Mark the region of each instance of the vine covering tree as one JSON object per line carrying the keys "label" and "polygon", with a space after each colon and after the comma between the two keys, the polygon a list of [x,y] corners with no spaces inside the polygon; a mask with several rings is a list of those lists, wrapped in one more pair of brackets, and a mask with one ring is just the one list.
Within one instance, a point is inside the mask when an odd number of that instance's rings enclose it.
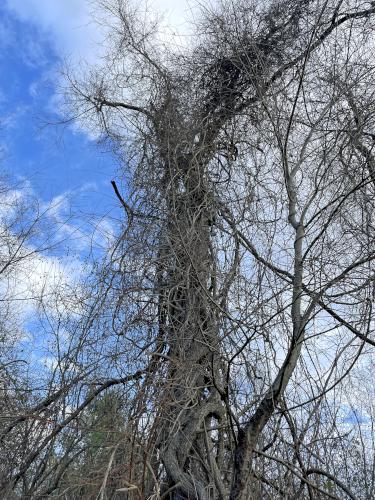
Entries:
{"label": "vine covering tree", "polygon": [[[9,443],[33,421],[26,438],[36,445],[15,459],[14,469],[4,474],[3,488],[8,496],[75,498],[173,499],[350,498],[371,499],[375,494],[375,478],[372,428],[375,409],[370,395],[375,343],[373,314],[375,245],[373,220],[375,193],[374,120],[373,3],[360,0],[324,0],[222,1],[204,8],[196,19],[196,37],[182,49],[162,40],[156,20],[123,0],[101,0],[98,18],[108,29],[107,52],[97,69],[91,68],[84,77],[67,73],[66,103],[73,117],[98,134],[122,162],[122,183],[113,182],[114,194],[125,211],[118,237],[99,270],[90,278],[90,293],[82,302],[80,318],[69,319],[70,343],[69,359],[57,383],[4,429],[2,439]],[[111,419],[98,415],[108,389],[115,387],[108,400],[115,413]],[[101,453],[87,450],[96,441]],[[108,423],[113,422],[113,436],[108,437]]]}

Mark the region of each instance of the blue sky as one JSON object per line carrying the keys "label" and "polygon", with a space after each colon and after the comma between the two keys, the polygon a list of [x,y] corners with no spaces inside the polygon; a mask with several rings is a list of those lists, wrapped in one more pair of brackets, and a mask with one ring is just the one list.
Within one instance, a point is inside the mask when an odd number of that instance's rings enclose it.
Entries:
{"label": "blue sky", "polygon": [[[101,151],[87,133],[76,126],[46,125],[47,122],[58,122],[62,118],[57,112],[57,90],[61,81],[60,70],[66,58],[78,66],[83,62],[94,64],[100,51],[101,33],[90,17],[91,0],[0,0],[0,146],[1,150],[0,173],[7,173],[26,187],[44,212],[49,206],[48,219],[53,225],[53,237],[62,244],[29,259],[28,267],[14,272],[7,293],[15,296],[20,322],[27,326],[36,314],[32,297],[62,289],[80,275],[80,270],[87,256],[100,251],[107,243],[106,237],[118,228],[121,209],[109,182],[118,176],[117,165],[110,155]],[[154,9],[167,12],[166,23],[177,31],[183,22],[189,0],[154,0]]]}
{"label": "blue sky", "polygon": [[38,197],[45,203],[59,196],[72,195],[74,207],[81,211],[104,213],[113,204],[110,182],[116,171],[116,167],[109,154],[101,154],[94,142],[90,140],[84,132],[80,132],[70,127],[58,125],[45,125],[49,121],[58,121],[60,117],[53,112],[56,104],[56,89],[54,85],[59,78],[58,71],[62,63],[65,48],[67,52],[71,47],[65,47],[52,42],[55,35],[53,28],[47,29],[30,18],[24,17],[10,7],[10,2],[0,6],[0,106],[0,138],[3,151],[2,168],[16,177],[21,177],[27,179]]}
{"label": "blue sky", "polygon": [[[57,84],[60,80],[59,72],[66,57],[77,65],[83,61],[94,64],[100,47],[100,32],[93,22],[90,13],[92,2],[85,0],[2,0],[0,7],[0,108],[0,142],[3,151],[1,168],[17,178],[26,179],[41,202],[46,203],[56,200],[63,208],[76,216],[83,215],[82,221],[92,215],[111,218],[113,211],[115,218],[119,213],[109,180],[116,178],[117,167],[110,155],[103,153],[85,133],[71,126],[51,125],[46,126],[46,122],[57,121],[61,118],[56,112],[56,100]],[[155,9],[165,14],[165,22],[176,31],[181,27],[189,9],[189,1],[155,0],[152,4]]]}
{"label": "blue sky", "polygon": [[[23,347],[24,351],[50,364],[55,360],[49,351],[45,336],[41,334],[35,306],[28,297],[41,291],[46,292],[63,289],[75,274],[79,276],[80,265],[90,251],[92,242],[90,234],[94,225],[100,225],[98,241],[102,240],[103,233],[110,234],[111,229],[116,229],[121,210],[111,188],[110,181],[118,176],[116,164],[109,154],[102,152],[84,131],[72,126],[46,125],[46,121],[58,121],[62,118],[56,112],[56,85],[60,80],[59,72],[65,57],[70,58],[77,63],[82,60],[94,63],[100,46],[100,33],[90,21],[88,2],[84,0],[0,0],[0,146],[3,151],[0,166],[0,170],[10,173],[15,179],[26,181],[30,189],[42,206],[53,203],[58,239],[66,238],[66,244],[58,247],[58,251],[44,253],[39,259],[32,262],[31,268],[15,276],[10,291],[17,297],[25,297],[17,311],[22,327],[27,333]],[[189,0],[154,0],[155,9],[168,10],[167,22],[177,31],[181,28],[189,4]],[[367,419],[360,413],[345,406],[345,413],[342,424],[365,423]]]}
{"label": "blue sky", "polygon": [[[65,57],[89,60],[96,54],[97,33],[89,23],[85,0],[1,0],[0,5],[0,138],[1,156],[0,171],[10,175],[15,186],[14,192],[22,197],[26,194],[38,202],[42,212],[48,208],[48,234],[39,234],[37,242],[28,242],[26,253],[49,237],[53,243],[62,242],[41,254],[32,255],[25,263],[0,280],[2,298],[11,300],[17,330],[22,332],[20,350],[26,357],[49,358],[43,351],[49,347],[37,319],[38,298],[42,296],[49,312],[49,298],[71,287],[80,277],[86,258],[93,251],[99,253],[107,241],[103,236],[111,233],[121,212],[109,182],[116,177],[117,167],[110,155],[102,153],[86,133],[70,126],[46,125],[47,120],[57,122],[62,118],[56,112],[56,83],[60,81],[59,71]],[[93,227],[98,227],[93,241]]]}

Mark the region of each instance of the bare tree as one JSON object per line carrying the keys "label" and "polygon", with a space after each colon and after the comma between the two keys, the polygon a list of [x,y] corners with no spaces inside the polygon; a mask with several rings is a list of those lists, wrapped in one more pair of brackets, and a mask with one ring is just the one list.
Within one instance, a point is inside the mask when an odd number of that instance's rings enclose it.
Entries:
{"label": "bare tree", "polygon": [[[107,0],[100,3],[100,21],[109,25],[105,64],[80,79],[68,74],[67,105],[81,124],[92,129],[122,159],[122,184],[113,182],[114,193],[125,212],[120,234],[99,272],[91,278],[91,292],[83,303],[80,322],[68,321],[72,339],[68,357],[59,360],[63,383],[28,411],[35,416],[54,415],[54,427],[40,426],[39,445],[19,460],[18,470],[7,476],[6,491],[21,492],[19,484],[27,479],[27,494],[39,499],[47,495],[69,498],[237,499],[262,498],[372,498],[374,494],[373,408],[357,381],[373,367],[374,222],[373,94],[374,68],[370,50],[375,9],[371,1],[225,1],[200,10],[194,43],[180,51],[159,38],[157,22],[122,0]],[[101,452],[92,458],[95,401],[114,385],[123,425],[113,424],[116,438],[99,441]],[[7,436],[26,423],[21,415],[6,430]]]}

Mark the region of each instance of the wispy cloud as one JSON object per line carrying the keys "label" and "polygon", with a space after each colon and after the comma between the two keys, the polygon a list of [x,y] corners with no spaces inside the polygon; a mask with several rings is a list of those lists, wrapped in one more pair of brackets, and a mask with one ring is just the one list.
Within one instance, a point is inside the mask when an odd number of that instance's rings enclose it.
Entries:
{"label": "wispy cloud", "polygon": [[[22,21],[30,23],[39,28],[46,38],[50,40],[59,56],[71,57],[75,60],[83,60],[89,62],[95,62],[104,33],[92,19],[92,6],[96,4],[87,0],[6,0],[6,8]],[[166,30],[170,30],[169,34],[183,35],[187,33],[186,19],[191,17],[192,5],[188,0],[155,0],[150,3],[150,8],[164,16],[163,26]]]}
{"label": "wispy cloud", "polygon": [[89,253],[100,251],[108,249],[113,242],[115,237],[115,231],[112,221],[105,216],[97,213],[82,215],[79,209],[79,206],[85,196],[99,191],[99,186],[93,182],[86,182],[77,188],[60,194],[42,205],[42,209],[53,223],[54,229],[54,239],[57,243],[67,241],[70,249],[75,249],[77,253],[83,258]]}
{"label": "wispy cloud", "polygon": [[8,112],[0,116],[1,125],[2,129],[11,130],[17,127],[20,121],[27,113],[29,109],[29,105],[18,104],[15,108]]}
{"label": "wispy cloud", "polygon": [[6,0],[6,6],[10,12],[17,16],[22,21],[30,23],[39,28],[45,36],[54,46],[57,53],[64,56],[71,55],[85,59],[89,59],[93,52],[96,40],[98,42],[98,30],[90,21],[90,15],[89,2],[82,0]]}
{"label": "wispy cloud", "polygon": [[[80,305],[77,298],[80,294],[80,281],[90,269],[89,263],[85,263],[81,253],[72,251],[72,245],[58,246],[54,240],[74,240],[79,232],[80,240],[80,252],[92,242],[92,238],[83,232],[79,225],[70,223],[66,219],[70,209],[68,193],[57,196],[48,203],[39,203],[39,211],[34,215],[41,218],[42,225],[34,238],[24,239],[23,235],[33,223],[32,213],[29,221],[22,214],[22,208],[35,195],[30,184],[26,183],[23,189],[0,189],[0,304],[2,308],[10,304],[12,323],[16,320],[18,332],[22,332],[27,322],[35,316],[40,306],[51,315],[68,316],[78,314]],[[43,232],[46,227],[55,229],[52,241],[50,235]],[[89,189],[89,186],[83,185],[81,190]],[[69,252],[64,251],[69,247]]]}

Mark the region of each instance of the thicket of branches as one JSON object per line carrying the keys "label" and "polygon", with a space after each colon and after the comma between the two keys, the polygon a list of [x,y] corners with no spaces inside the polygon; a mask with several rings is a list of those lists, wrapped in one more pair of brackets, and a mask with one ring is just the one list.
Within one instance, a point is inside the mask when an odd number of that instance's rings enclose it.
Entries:
{"label": "thicket of branches", "polygon": [[196,16],[196,38],[180,50],[160,37],[158,23],[123,0],[101,0],[98,19],[109,27],[105,60],[81,78],[68,74],[67,106],[83,127],[90,128],[122,158],[122,183],[113,183],[114,195],[125,211],[116,242],[83,286],[74,312],[54,312],[47,325],[56,343],[56,368],[45,376],[44,389],[21,398],[12,392],[12,418],[7,417],[1,431],[2,448],[8,457],[0,465],[3,498],[232,499],[370,499],[375,497],[373,373],[374,365],[374,209],[375,197],[374,114],[375,68],[372,54],[375,13],[374,3],[360,0],[276,0],[272,1],[222,0]]}

